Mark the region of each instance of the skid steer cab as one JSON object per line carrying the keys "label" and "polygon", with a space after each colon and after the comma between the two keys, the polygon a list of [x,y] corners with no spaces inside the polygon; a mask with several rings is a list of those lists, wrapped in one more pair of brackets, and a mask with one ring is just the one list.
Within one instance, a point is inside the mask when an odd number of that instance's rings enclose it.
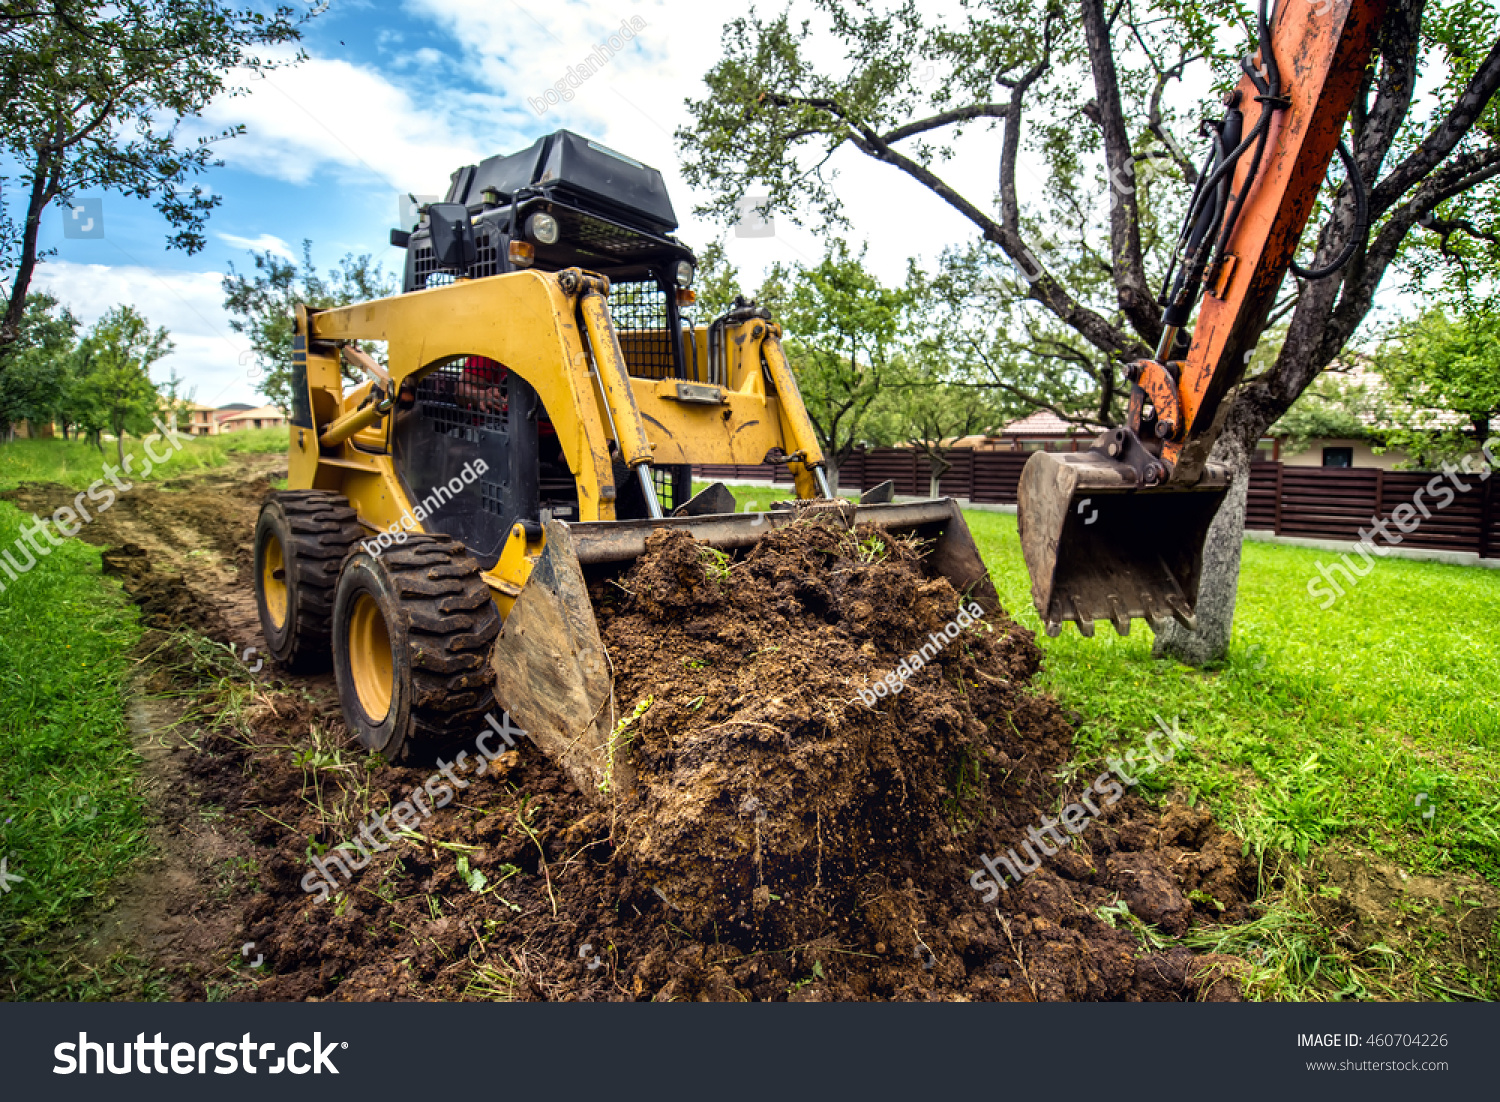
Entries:
{"label": "skid steer cab", "polygon": [[[830,499],[821,451],[769,312],[741,299],[728,313],[699,325],[694,313],[694,254],[672,235],[677,222],[659,171],[563,130],[520,152],[456,171],[444,201],[425,207],[416,228],[391,235],[407,252],[403,294],[335,309],[296,311],[288,489],[270,496],[254,536],[259,614],[269,651],[290,670],[312,670],[332,662],[348,726],[366,746],[394,760],[437,752],[478,732],[488,712],[501,708],[588,793],[597,793],[610,768],[618,792],[626,765],[609,761],[605,738],[614,728],[612,683],[587,590],[592,576],[629,567],[655,528],[677,528],[730,553],[749,547],[769,529],[821,510],[839,523],[874,523],[931,540],[931,563],[989,612],[999,604],[963,520],[952,501],[836,503]],[[692,465],[767,463],[788,468],[798,499],[766,516],[735,513],[734,498],[721,484],[692,495]],[[386,365],[360,349],[360,342],[385,342]],[[369,376],[346,390],[340,361]]]}

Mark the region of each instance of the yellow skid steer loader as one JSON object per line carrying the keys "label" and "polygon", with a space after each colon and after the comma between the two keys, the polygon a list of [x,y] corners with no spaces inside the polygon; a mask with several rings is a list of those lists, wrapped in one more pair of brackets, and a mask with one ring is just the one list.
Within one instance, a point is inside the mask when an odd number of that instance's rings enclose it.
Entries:
{"label": "yellow skid steer loader", "polygon": [[[391,234],[408,253],[402,294],[321,312],[297,309],[287,490],[266,501],[254,537],[259,615],[270,652],[286,667],[304,671],[332,661],[346,721],[364,744],[396,761],[475,735],[497,704],[587,793],[599,793],[610,768],[606,743],[617,722],[610,672],[587,591],[590,578],[629,566],[656,528],[680,529],[726,553],[748,548],[770,529],[818,512],[843,525],[869,523],[931,541],[931,566],[987,611],[998,609],[997,597],[956,504],[948,499],[899,503],[874,490],[858,503],[831,500],[819,445],[769,312],[745,301],[704,327],[692,322],[694,256],[670,234],[677,224],[659,172],[564,130],[518,152],[455,172],[445,201],[424,208],[417,228]],[[691,495],[693,464],[786,464],[798,499],[766,514],[739,514],[721,483]],[[364,341],[385,342],[388,368],[359,348]],[[346,392],[340,361],[370,376]]]}

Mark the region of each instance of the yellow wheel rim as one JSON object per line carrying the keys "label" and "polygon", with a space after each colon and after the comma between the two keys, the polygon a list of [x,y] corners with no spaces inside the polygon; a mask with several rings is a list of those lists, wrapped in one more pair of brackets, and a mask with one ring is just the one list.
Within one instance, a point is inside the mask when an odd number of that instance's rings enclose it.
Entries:
{"label": "yellow wheel rim", "polygon": [[288,592],[283,549],[278,538],[273,534],[269,534],[262,555],[261,587],[267,610],[275,627],[280,628],[286,623],[288,606]]}
{"label": "yellow wheel rim", "polygon": [[383,722],[390,709],[394,683],[393,657],[387,625],[373,597],[367,592],[360,592],[356,597],[350,618],[348,634],[350,668],[357,696],[364,712],[375,723]]}

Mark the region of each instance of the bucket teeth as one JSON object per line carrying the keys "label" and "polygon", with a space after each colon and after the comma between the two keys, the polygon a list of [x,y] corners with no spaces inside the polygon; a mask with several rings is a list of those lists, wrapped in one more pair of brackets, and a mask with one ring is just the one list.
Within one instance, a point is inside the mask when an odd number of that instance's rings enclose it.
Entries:
{"label": "bucket teeth", "polygon": [[1116,630],[1119,636],[1128,636],[1130,629],[1130,616],[1117,595],[1108,595],[1107,600],[1110,607],[1110,614],[1109,618]]}
{"label": "bucket teeth", "polygon": [[1079,632],[1085,637],[1092,638],[1095,633],[1094,618],[1075,594],[1071,602]]}
{"label": "bucket teeth", "polygon": [[1170,609],[1174,619],[1185,628],[1189,630],[1197,630],[1196,616],[1185,600],[1179,594],[1169,594],[1164,598]]}

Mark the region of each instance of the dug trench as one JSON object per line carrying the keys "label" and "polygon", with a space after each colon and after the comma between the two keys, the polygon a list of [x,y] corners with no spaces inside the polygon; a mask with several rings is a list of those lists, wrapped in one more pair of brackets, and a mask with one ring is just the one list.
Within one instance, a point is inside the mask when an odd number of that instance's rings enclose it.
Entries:
{"label": "dug trench", "polygon": [[[982,857],[1017,849],[1070,804],[1088,802],[1092,773],[1074,775],[1071,725],[1053,701],[1030,686],[1042,657],[1030,634],[998,612],[965,628],[897,691],[868,704],[868,688],[957,618],[963,603],[948,582],[927,575],[920,547],[871,528],[849,532],[810,522],[780,529],[739,559],[726,559],[679,535],[655,535],[644,558],[592,592],[615,679],[617,753],[629,756],[636,783],[619,791],[583,794],[525,739],[469,774],[386,763],[349,740],[329,678],[292,679],[240,659],[260,642],[250,585],[250,533],[277,463],[263,456],[162,486],[136,488],[82,531],[143,610],[143,694],[193,700],[164,733],[161,709],[144,709],[147,782],[158,860],[170,866],[171,893],[129,885],[94,939],[142,954],[163,972],[173,997],[259,999],[787,999],[1238,999],[1249,964],[1227,955],[1197,954],[1172,942],[1197,924],[1253,917],[1256,874],[1240,843],[1197,807],[1098,795],[1079,834],[1052,828],[1039,868],[997,894],[971,886]],[[7,495],[27,511],[48,511],[69,498],[63,488],[31,485]],[[312,892],[320,863],[334,890]]]}

